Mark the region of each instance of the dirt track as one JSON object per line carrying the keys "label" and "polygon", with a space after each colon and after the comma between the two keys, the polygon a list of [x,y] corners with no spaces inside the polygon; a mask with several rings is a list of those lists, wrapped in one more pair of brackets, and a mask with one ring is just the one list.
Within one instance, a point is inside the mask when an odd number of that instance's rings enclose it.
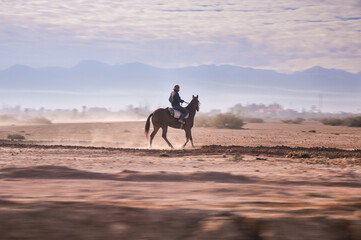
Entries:
{"label": "dirt track", "polygon": [[300,147],[276,146],[271,147],[261,146],[252,147],[250,146],[229,146],[213,145],[201,146],[200,148],[192,149],[172,150],[148,149],[120,148],[98,147],[81,146],[61,145],[44,145],[22,142],[15,142],[3,140],[4,141],[0,141],[0,147],[21,148],[31,148],[54,149],[60,148],[67,149],[88,149],[114,151],[154,156],[166,152],[170,157],[175,156],[185,156],[190,155],[194,156],[199,155],[231,154],[233,154],[237,152],[241,154],[259,155],[278,156],[287,156],[289,152],[302,151],[309,153],[313,157],[338,158],[361,158],[361,150],[347,150],[334,148],[316,147],[310,148]]}
{"label": "dirt track", "polygon": [[[232,146],[230,145],[253,147],[263,146],[267,147],[282,146],[286,146],[296,148],[300,147],[309,148],[315,147],[344,149],[349,150],[361,149],[361,128],[353,128],[342,126],[327,126],[323,125],[318,122],[307,122],[303,124],[284,124],[280,123],[246,124],[244,129],[240,130],[205,128],[195,128],[192,130],[194,142],[197,147],[211,145]],[[17,134],[24,135],[27,141],[43,145],[61,145],[86,146],[147,149],[149,143],[144,134],[144,122],[118,122],[114,123],[75,123],[26,126],[0,126],[0,139],[6,139],[8,134]],[[173,145],[179,150],[185,141],[184,131],[177,129],[168,129],[168,138]],[[161,132],[154,138],[153,147],[157,149],[164,149],[168,150],[169,148],[161,136]],[[188,144],[187,149],[190,148]]]}

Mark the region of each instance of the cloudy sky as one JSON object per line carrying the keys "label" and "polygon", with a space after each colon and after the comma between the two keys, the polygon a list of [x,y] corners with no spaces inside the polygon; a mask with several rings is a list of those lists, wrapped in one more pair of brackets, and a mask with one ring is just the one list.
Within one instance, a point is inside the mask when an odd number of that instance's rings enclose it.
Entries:
{"label": "cloudy sky", "polygon": [[361,0],[274,0],[266,1],[244,0],[201,1],[185,0],[125,0],[121,1],[107,0],[61,0],[57,1],[35,0],[1,0],[0,5],[0,69],[4,69],[14,64],[24,64],[34,67],[57,66],[71,67],[82,60],[91,59],[111,64],[120,64],[132,62],[141,62],[160,67],[176,67],[205,64],[227,64],[277,70],[283,72],[291,72],[308,68],[318,65],[327,68],[337,68],[356,73],[361,71]]}

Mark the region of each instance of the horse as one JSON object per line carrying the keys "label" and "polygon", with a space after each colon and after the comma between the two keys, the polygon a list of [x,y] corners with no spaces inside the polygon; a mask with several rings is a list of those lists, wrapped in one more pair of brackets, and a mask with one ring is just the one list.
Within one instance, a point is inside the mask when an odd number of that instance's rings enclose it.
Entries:
{"label": "horse", "polygon": [[152,116],[153,129],[154,129],[150,136],[150,147],[151,149],[153,139],[157,133],[160,128],[162,128],[162,137],[172,149],[174,149],[173,145],[169,141],[167,138],[167,133],[168,127],[176,128],[180,129],[184,129],[186,137],[186,141],[182,148],[184,148],[190,140],[193,148],[194,147],[191,130],[194,124],[194,120],[196,111],[199,111],[199,106],[200,102],[198,100],[198,95],[196,96],[192,95],[192,101],[185,107],[189,112],[189,117],[185,120],[185,124],[180,123],[177,119],[172,116],[166,108],[160,108],[156,110],[148,116],[145,126],[145,134],[147,138],[149,133],[150,125],[150,119]]}

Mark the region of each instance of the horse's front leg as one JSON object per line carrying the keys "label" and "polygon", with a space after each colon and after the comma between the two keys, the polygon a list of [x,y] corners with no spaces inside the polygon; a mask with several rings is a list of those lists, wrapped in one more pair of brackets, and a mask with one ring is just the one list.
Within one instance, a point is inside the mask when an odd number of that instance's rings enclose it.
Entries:
{"label": "horse's front leg", "polygon": [[191,130],[190,131],[190,138],[193,149],[195,147],[193,141]]}
{"label": "horse's front leg", "polygon": [[[184,145],[183,146],[184,149],[185,147],[186,146],[188,142],[191,137],[191,133],[190,130],[186,129],[185,128],[186,140],[186,141]],[[193,147],[193,142],[192,145]]]}

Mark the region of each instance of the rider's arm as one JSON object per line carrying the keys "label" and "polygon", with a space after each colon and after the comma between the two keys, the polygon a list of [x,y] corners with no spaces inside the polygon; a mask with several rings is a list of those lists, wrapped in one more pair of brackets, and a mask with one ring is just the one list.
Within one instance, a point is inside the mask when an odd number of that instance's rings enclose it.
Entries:
{"label": "rider's arm", "polygon": [[179,102],[181,103],[186,102],[184,100],[180,98],[179,94],[177,94],[178,96]]}

